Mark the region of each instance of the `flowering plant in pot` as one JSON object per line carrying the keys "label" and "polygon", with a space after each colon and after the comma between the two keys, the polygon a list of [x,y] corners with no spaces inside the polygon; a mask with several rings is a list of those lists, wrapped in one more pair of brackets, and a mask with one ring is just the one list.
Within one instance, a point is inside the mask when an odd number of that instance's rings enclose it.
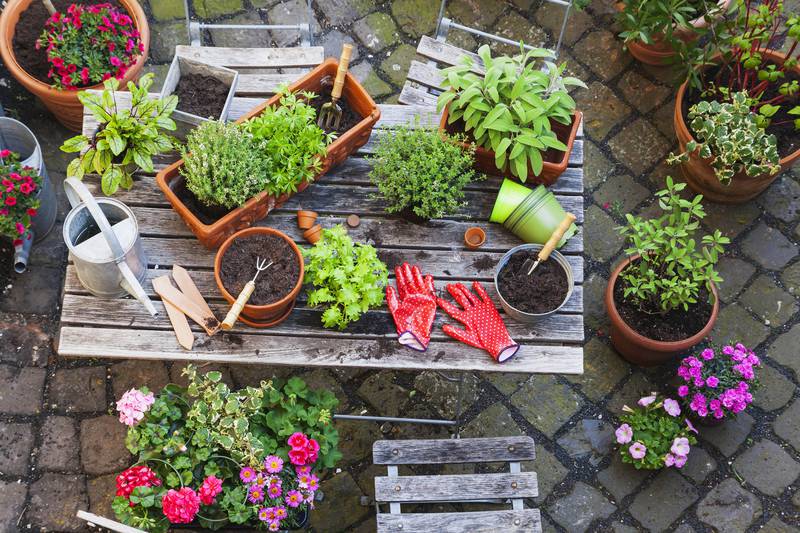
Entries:
{"label": "flowering plant in pot", "polygon": [[679,402],[671,398],[663,398],[654,393],[640,399],[637,408],[623,407],[624,414],[620,416],[621,424],[615,431],[616,440],[619,445],[619,452],[624,463],[632,464],[637,469],[660,469],[666,467],[682,468],[686,463],[691,446],[695,444],[697,431],[689,420],[681,417],[682,412]]}
{"label": "flowering plant in pot", "polygon": [[689,201],[681,197],[681,191],[686,187],[685,183],[674,183],[671,177],[667,177],[665,189],[656,193],[659,206],[663,212],[660,217],[649,219],[626,214],[627,224],[619,229],[630,245],[625,251],[629,258],[615,268],[609,280],[605,294],[605,302],[611,323],[611,340],[617,351],[630,362],[646,366],[660,364],[699,343],[709,333],[715,322],[719,305],[715,284],[722,280],[714,268],[729,239],[716,230],[710,235],[699,236],[700,222],[705,216],[700,194]]}
{"label": "flowering plant in pot", "polygon": [[586,87],[578,78],[562,76],[567,64],[556,65],[554,52],[546,49],[521,50],[520,54],[513,57],[502,56],[492,59],[489,47],[484,45],[477,51],[483,65],[476,65],[471,56],[465,56],[462,64],[443,69],[443,85],[447,90],[438,97],[437,110],[443,113],[440,129],[453,133],[465,133],[476,146],[476,169],[487,174],[499,174],[509,177],[515,176],[523,182],[529,180],[549,184],[553,183],[567,167],[570,153],[582,116],[576,109],[576,104],[568,92],[567,87]]}
{"label": "flowering plant in pot", "polygon": [[683,359],[676,373],[685,382],[677,388],[677,392],[689,414],[702,423],[712,424],[733,416],[745,410],[753,400],[752,393],[757,387],[756,369],[761,366],[760,358],[741,343],[720,348],[710,347],[701,351],[699,356],[690,356]]}
{"label": "flowering plant in pot", "polygon": [[0,204],[0,234],[12,239],[14,247],[22,244],[31,225],[32,218],[36,215],[40,205],[38,191],[42,182],[42,178],[33,168],[24,166],[20,163],[19,154],[6,149],[0,151]]}

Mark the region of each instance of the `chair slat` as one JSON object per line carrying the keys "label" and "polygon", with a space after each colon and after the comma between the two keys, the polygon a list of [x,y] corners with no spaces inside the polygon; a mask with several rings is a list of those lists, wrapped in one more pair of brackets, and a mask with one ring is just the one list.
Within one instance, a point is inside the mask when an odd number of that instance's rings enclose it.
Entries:
{"label": "chair slat", "polygon": [[500,531],[504,533],[542,533],[540,512],[536,508],[519,511],[505,510],[456,513],[422,513],[394,514],[378,513],[377,518],[377,532],[382,533],[410,533],[414,532],[427,533],[433,531],[440,533],[492,533]]}
{"label": "chair slat", "polygon": [[412,59],[407,76],[407,79],[432,88],[442,89],[442,75],[440,69],[433,65],[428,63],[423,63]]}
{"label": "chair slat", "polygon": [[407,503],[438,502],[452,502],[489,499],[498,500],[513,498],[530,498],[538,496],[537,475],[533,472],[525,472],[517,474],[505,473],[454,475],[375,477],[375,500],[380,503],[392,502]]}
{"label": "chair slat", "polygon": [[398,100],[401,104],[423,106],[435,106],[438,98],[436,95],[428,93],[425,89],[416,86],[415,82],[406,81],[402,89]]}
{"label": "chair slat", "polygon": [[505,462],[533,460],[535,456],[535,448],[533,439],[526,436],[516,436],[512,437],[456,439],[409,440],[384,440],[373,442],[373,462],[378,465],[387,464],[397,465],[408,464],[445,464],[491,462]]}
{"label": "chair slat", "polygon": [[270,96],[276,93],[282,84],[290,85],[304,74],[302,73],[270,73],[252,74],[244,73],[239,75],[239,80],[237,86],[236,94],[240,96]]}
{"label": "chair slat", "polygon": [[177,45],[175,54],[213,65],[236,69],[241,68],[272,68],[295,67],[314,67],[320,64],[324,59],[324,47],[263,48],[199,47],[195,46]]}
{"label": "chair slat", "polygon": [[473,59],[472,71],[478,74],[483,74],[485,71],[482,61],[477,54],[469,52],[450,44],[439,41],[428,36],[422,36],[417,49],[418,54],[444,64],[449,65],[461,64],[461,57],[468,56]]}

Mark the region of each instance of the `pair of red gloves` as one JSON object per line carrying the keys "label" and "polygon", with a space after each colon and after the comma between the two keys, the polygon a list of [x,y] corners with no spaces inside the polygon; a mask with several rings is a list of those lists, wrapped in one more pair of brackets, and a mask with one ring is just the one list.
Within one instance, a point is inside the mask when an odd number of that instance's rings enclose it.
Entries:
{"label": "pair of red gloves", "polygon": [[425,351],[430,341],[431,330],[438,303],[450,316],[464,325],[463,329],[448,324],[443,326],[443,330],[447,335],[471,346],[483,349],[492,355],[494,359],[501,363],[511,358],[519,350],[519,345],[512,340],[501,317],[482,286],[477,282],[473,282],[474,294],[461,283],[448,284],[446,288],[462,309],[436,296],[432,276],[422,276],[418,267],[405,264],[395,268],[397,289],[389,285],[386,290],[387,305],[394,319],[401,344],[419,351]]}

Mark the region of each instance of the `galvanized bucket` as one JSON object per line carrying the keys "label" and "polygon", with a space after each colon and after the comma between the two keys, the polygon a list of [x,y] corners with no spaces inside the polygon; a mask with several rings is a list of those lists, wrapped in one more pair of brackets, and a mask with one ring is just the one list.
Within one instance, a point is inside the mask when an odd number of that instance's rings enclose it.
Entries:
{"label": "galvanized bucket", "polygon": [[94,198],[82,182],[74,178],[67,178],[64,182],[65,190],[72,209],[66,216],[63,228],[63,236],[76,269],[77,276],[83,286],[92,294],[101,298],[117,298],[129,293],[143,304],[154,317],[158,314],[141,285],[147,275],[147,263],[134,214],[124,203],[111,198]]}

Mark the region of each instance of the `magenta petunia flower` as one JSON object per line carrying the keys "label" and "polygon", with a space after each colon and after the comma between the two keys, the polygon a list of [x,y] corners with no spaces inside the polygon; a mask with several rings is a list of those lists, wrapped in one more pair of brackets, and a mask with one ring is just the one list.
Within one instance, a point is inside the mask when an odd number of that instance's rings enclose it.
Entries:
{"label": "magenta petunia flower", "polygon": [[692,423],[688,418],[684,419],[688,429],[696,434],[698,434],[699,433]]}
{"label": "magenta petunia flower", "polygon": [[717,387],[719,383],[719,379],[715,376],[711,376],[706,379],[706,385],[711,388],[715,388]]}
{"label": "magenta petunia flower", "polygon": [[689,387],[685,385],[681,385],[683,386],[678,387],[678,394],[680,397],[684,397],[688,396],[689,392]]}
{"label": "magenta petunia flower", "polygon": [[683,467],[687,461],[687,456],[676,456],[675,459],[674,466],[679,469]]}
{"label": "magenta petunia flower", "polygon": [[615,433],[618,443],[622,444],[626,444],[632,440],[633,432],[631,426],[625,423],[616,429]]}
{"label": "magenta petunia flower", "polygon": [[629,452],[631,456],[635,459],[641,459],[645,457],[647,449],[645,445],[637,441],[629,447]]}
{"label": "magenta petunia flower", "polygon": [[709,348],[705,348],[701,353],[701,356],[706,360],[710,360],[714,358],[714,353],[713,349]]}

